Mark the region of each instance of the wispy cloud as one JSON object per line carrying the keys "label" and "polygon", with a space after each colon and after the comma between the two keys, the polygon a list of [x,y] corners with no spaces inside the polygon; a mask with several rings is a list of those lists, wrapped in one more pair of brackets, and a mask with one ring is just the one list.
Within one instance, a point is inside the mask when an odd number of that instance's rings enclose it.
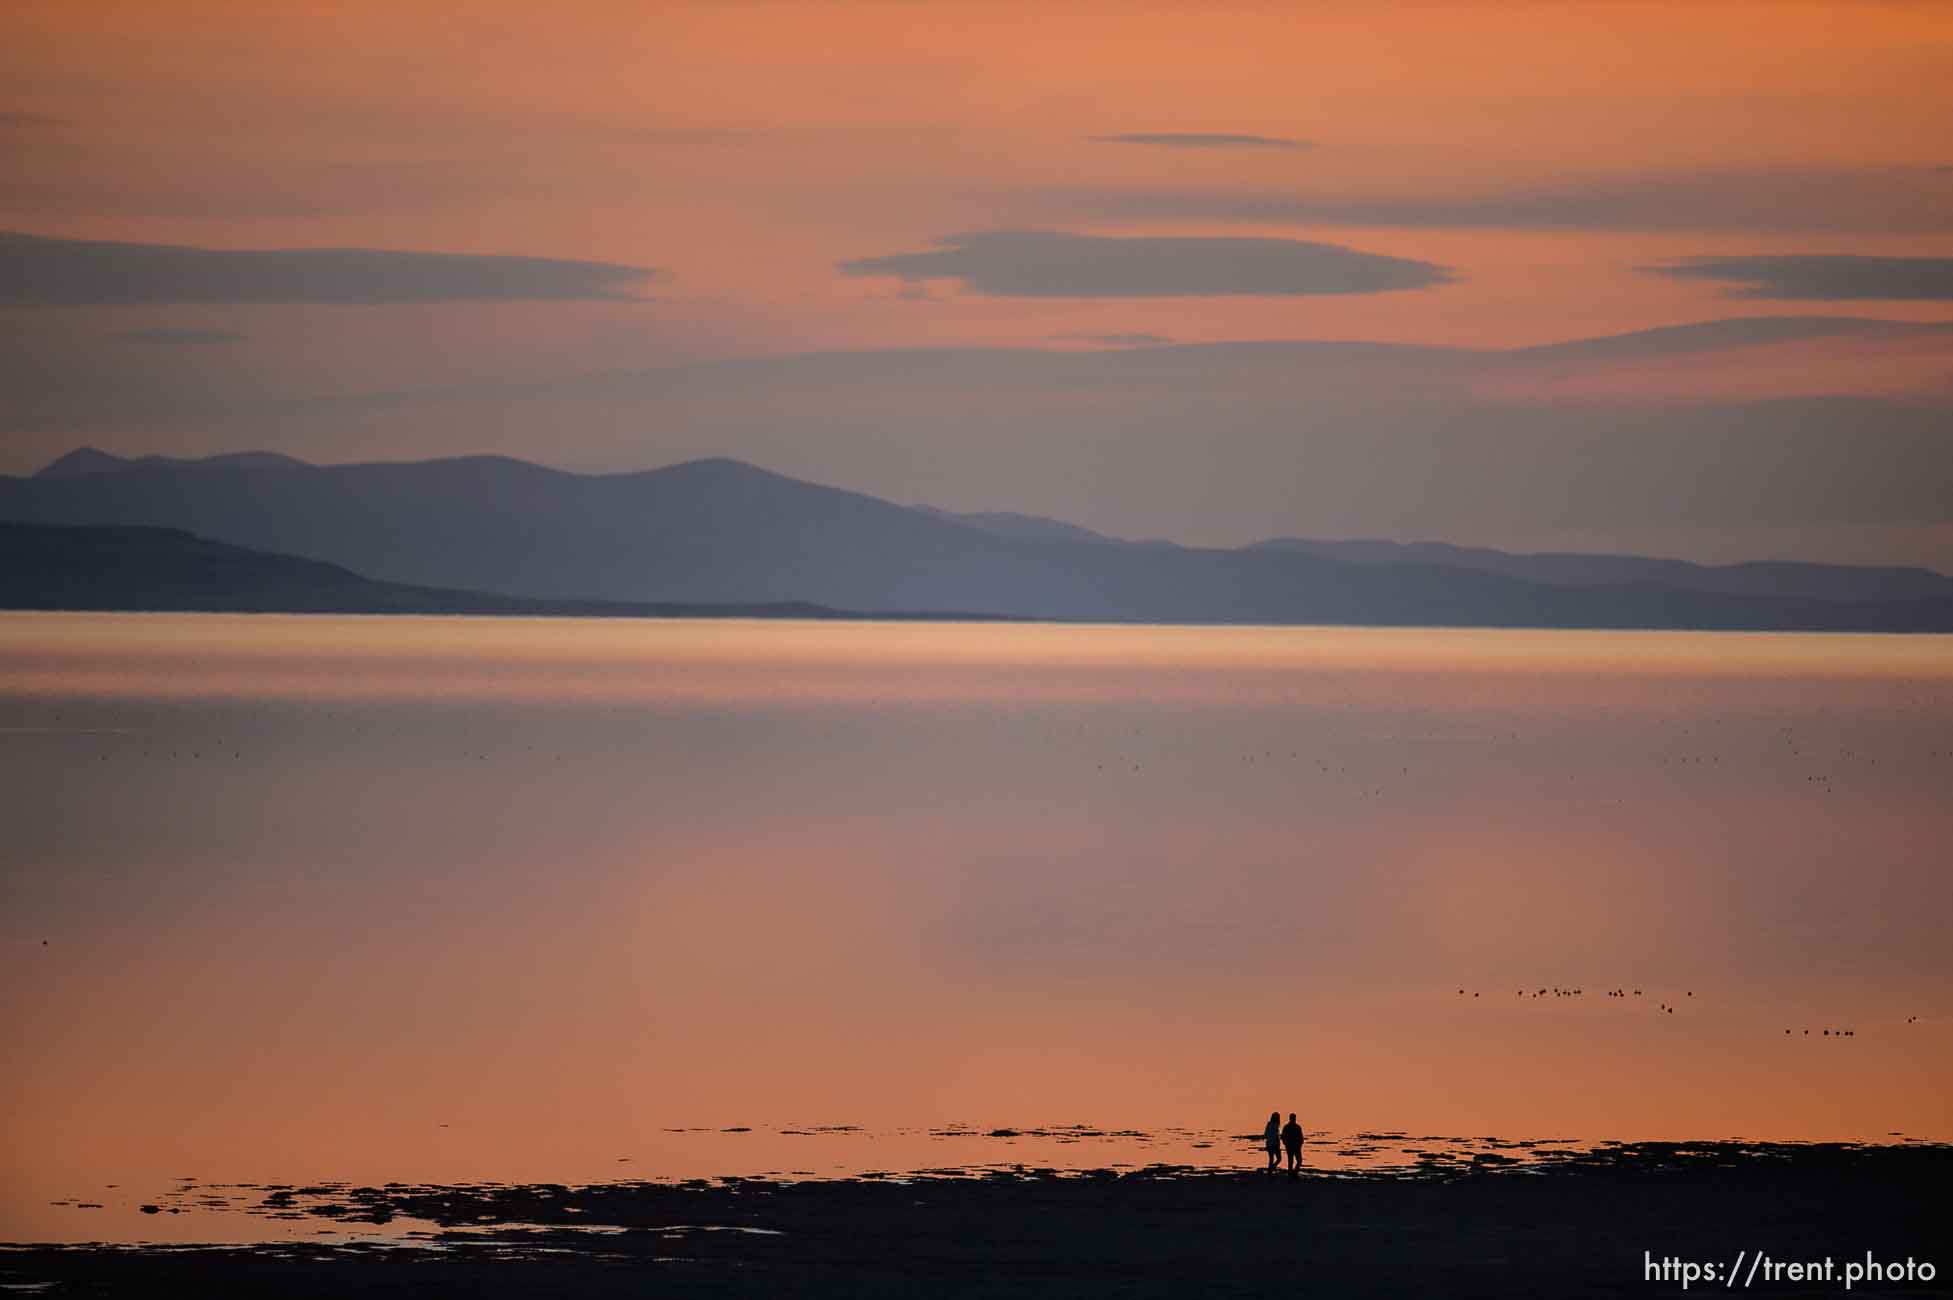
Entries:
{"label": "wispy cloud", "polygon": [[655,269],[596,262],[522,257],[351,249],[218,250],[184,246],[69,240],[0,232],[0,306],[186,303],[290,303],[383,304],[486,300],[627,299],[627,287],[660,275]]}
{"label": "wispy cloud", "polygon": [[1702,355],[1727,350],[1831,340],[1841,345],[1953,339],[1953,323],[1939,324],[1825,315],[1797,315],[1730,318],[1517,348],[1503,354],[1521,360],[1637,361]]}
{"label": "wispy cloud", "polygon": [[895,275],[906,281],[956,279],[972,292],[989,296],[1109,298],[1175,296],[1354,294],[1432,287],[1453,279],[1450,269],[1433,263],[1368,253],[1330,244],[1270,238],[1150,237],[1113,238],[1047,231],[997,231],[953,235],[939,241],[937,250],[844,261],[837,269],[849,276]]}
{"label": "wispy cloud", "polygon": [[1776,255],[1692,257],[1636,269],[1675,278],[1725,282],[1735,285],[1729,296],[1746,298],[1814,300],[1953,300],[1953,258],[1792,254]]}
{"label": "wispy cloud", "polygon": [[1049,337],[1056,341],[1089,342],[1116,347],[1166,346],[1174,341],[1171,337],[1147,332],[1128,332],[1097,333],[1075,332],[1054,334]]}
{"label": "wispy cloud", "polygon": [[1092,142],[1152,146],[1185,149],[1221,149],[1238,148],[1261,149],[1303,149],[1313,147],[1313,142],[1302,139],[1243,133],[1153,132],[1133,132],[1088,137]]}
{"label": "wispy cloud", "polygon": [[192,346],[221,344],[242,340],[246,335],[233,332],[183,328],[148,328],[116,332],[109,336],[117,341],[150,345],[179,346]]}
{"label": "wispy cloud", "polygon": [[1056,212],[1115,219],[1178,219],[1251,223],[1286,222],[1399,229],[1696,230],[1909,233],[1953,231],[1953,168],[1918,167],[1641,173],[1567,178],[1559,181],[1452,192],[1326,193],[1184,189],[1077,189],[1048,191],[1038,196]]}

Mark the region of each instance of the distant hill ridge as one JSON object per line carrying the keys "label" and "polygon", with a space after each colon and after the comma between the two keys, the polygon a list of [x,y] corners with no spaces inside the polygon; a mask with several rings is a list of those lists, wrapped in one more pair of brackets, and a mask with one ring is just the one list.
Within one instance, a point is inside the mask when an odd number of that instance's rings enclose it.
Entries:
{"label": "distant hill ridge", "polygon": [[915,505],[910,508],[933,517],[966,525],[998,536],[1037,540],[1054,540],[1108,542],[1117,540],[1084,527],[1053,519],[1010,511],[954,512],[927,505]]}
{"label": "distant hill ridge", "polygon": [[1926,570],[1781,563],[1721,566],[1627,556],[1520,555],[1434,543],[1344,542],[1281,538],[1233,550],[1119,541],[1066,523],[1010,512],[959,513],[905,506],[717,457],[627,474],[576,474],[501,456],[323,466],[265,452],[199,459],[127,458],[81,448],[30,477],[0,477],[0,519],[39,524],[142,525],[179,529],[216,542],[336,565],[367,580],[527,599],[753,606],[791,602],[856,611],[960,610],[996,616],[1123,621],[1602,627],[1803,628],[1953,630],[1953,579]]}
{"label": "distant hill ridge", "polygon": [[861,616],[804,603],[747,606],[544,600],[371,581],[339,566],[213,542],[176,529],[141,526],[57,526],[0,522],[0,610],[365,613],[626,617],[852,618]]}
{"label": "distant hill ridge", "polygon": [[1557,584],[1652,583],[1734,594],[1789,595],[1828,600],[1855,601],[1924,599],[1953,594],[1953,579],[1921,567],[1885,566],[1842,566],[1783,561],[1708,565],[1677,559],[1591,553],[1514,553],[1433,542],[1404,543],[1382,540],[1320,540],[1277,538],[1255,543],[1255,547],[1307,553],[1358,564],[1396,564],[1419,563],[1465,568]]}
{"label": "distant hill ridge", "polygon": [[281,453],[254,451],[219,454],[208,457],[187,459],[153,455],[136,458],[121,458],[91,447],[81,447],[60,457],[35,473],[37,478],[65,477],[142,468],[311,468],[309,463]]}

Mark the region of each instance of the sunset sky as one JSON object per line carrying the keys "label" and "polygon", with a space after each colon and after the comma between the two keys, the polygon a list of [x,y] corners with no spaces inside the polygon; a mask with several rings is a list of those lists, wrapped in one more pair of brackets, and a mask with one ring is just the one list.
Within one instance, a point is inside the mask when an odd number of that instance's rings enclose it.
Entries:
{"label": "sunset sky", "polygon": [[497,452],[578,470],[628,470],[715,454],[905,502],[1050,514],[1123,536],[1233,545],[1276,534],[1430,538],[1522,548],[1628,549],[1715,560],[1781,557],[1953,565],[1953,5],[1933,3],[1025,3],[275,4],[13,0],[0,20],[0,472],[25,473],[84,442],[123,454],[275,449],[326,462]]}

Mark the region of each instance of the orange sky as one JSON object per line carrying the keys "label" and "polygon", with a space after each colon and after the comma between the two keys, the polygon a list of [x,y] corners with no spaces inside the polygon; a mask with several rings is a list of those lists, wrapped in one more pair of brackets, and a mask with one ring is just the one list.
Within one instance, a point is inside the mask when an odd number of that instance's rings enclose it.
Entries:
{"label": "orange sky", "polygon": [[[250,247],[343,244],[597,258],[666,268],[675,277],[658,295],[688,315],[738,318],[762,346],[830,346],[905,340],[1041,343],[1048,326],[1091,328],[1097,305],[863,303],[877,286],[832,275],[836,260],[911,249],[955,230],[1054,224],[1106,233],[1264,233],[1322,239],[1458,265],[1470,280],[1442,309],[1401,294],[1331,304],[1257,301],[1175,305],[1181,332],[1219,337],[1373,337],[1478,343],[1537,342],[1727,313],[1714,288],[1637,277],[1626,268],[1673,254],[1774,250],[1787,241],[1734,229],[1517,238],[1510,232],[1374,229],[1299,222],[1065,216],[1054,192],[1191,190],[1214,195],[1465,196],[1613,178],[1850,172],[1887,185],[1866,198],[1896,229],[1813,230],[1791,242],[1809,251],[1943,253],[1953,196],[1943,124],[1953,117],[1953,10],[1933,4],[1029,5],[978,4],[476,5],[465,15],[387,4],[28,4],[9,7],[9,108],[65,123],[13,146],[27,200],[0,201],[7,225],[41,233]],[[1296,150],[1167,150],[1091,143],[1089,136],[1146,130],[1246,132],[1314,142]],[[1920,230],[1905,204],[1932,195],[1938,221]],[[1943,305],[1880,308],[1880,314],[1947,319]],[[1577,305],[1604,285],[1606,313]]]}
{"label": "orange sky", "polygon": [[[1927,3],[1095,4],[723,3],[417,5],[154,3],[17,3],[1,17],[0,228],[53,237],[245,248],[356,247],[599,260],[657,269],[640,302],[580,301],[357,309],[219,304],[0,308],[0,331],[62,380],[10,422],[12,472],[84,440],[136,451],[274,445],[323,459],[497,449],[585,468],[633,468],[707,450],[758,456],[751,429],[652,404],[581,430],[466,436],[509,419],[445,409],[394,419],[279,426],[250,403],[584,376],[730,358],[898,347],[1098,348],[1103,334],[1197,341],[1360,339],[1491,348],[1536,345],[1727,317],[1818,313],[1908,321],[1953,321],[1945,295],[1844,301],[1736,296],[1737,284],[1653,275],[1643,268],[1691,257],[1837,254],[1943,260],[1953,251],[1953,7]],[[1314,241],[1450,267],[1448,284],[1384,292],[1110,297],[986,294],[969,282],[840,274],[841,262],[923,251],[957,233],[1029,229],[1132,239],[1244,237]],[[1569,405],[1610,397],[1745,401],[1838,393],[1945,402],[1953,347],[1916,339],[1873,358],[1815,343],[1663,368],[1632,364],[1525,390]],[[804,460],[776,466],[883,493],[943,490],[850,447],[809,445]],[[1037,467],[999,464],[954,473],[975,507],[1067,506],[1007,498]],[[225,348],[105,349],[98,339],[159,328],[239,335]],[[1168,147],[1095,138],[1156,132],[1254,134],[1296,147]],[[909,419],[876,433],[964,453],[966,433]],[[154,384],[194,388],[204,405],[79,400]],[[1218,519],[1186,535],[1221,540]],[[1049,414],[1027,396],[1021,421]]]}

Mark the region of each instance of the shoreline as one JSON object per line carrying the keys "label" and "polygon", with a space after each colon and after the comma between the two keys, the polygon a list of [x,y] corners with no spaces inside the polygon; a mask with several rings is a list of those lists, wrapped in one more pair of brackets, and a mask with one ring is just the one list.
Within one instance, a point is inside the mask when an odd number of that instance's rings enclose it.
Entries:
{"label": "shoreline", "polygon": [[[421,1237],[393,1244],[291,1241],[253,1246],[12,1246],[0,1251],[0,1284],[93,1294],[322,1296],[394,1292],[585,1296],[642,1295],[648,1285],[702,1295],[1080,1295],[1259,1294],[1303,1285],[1332,1294],[1679,1294],[1680,1280],[1647,1276],[1649,1260],[1728,1264],[1740,1250],[1775,1260],[1914,1260],[1913,1279],[1884,1290],[1861,1281],[1851,1294],[1953,1295],[1939,1195],[1953,1177],[1953,1143],[1608,1143],[1539,1161],[1438,1161],[1417,1170],[1305,1171],[1302,1177],[1165,1165],[1132,1170],[941,1171],[832,1179],[441,1186],[352,1187],[303,1205],[297,1192],[267,1194],[270,1209],[336,1225],[413,1219],[432,1225]],[[1830,1285],[1749,1286],[1766,1294],[1842,1293],[1841,1271]]]}

